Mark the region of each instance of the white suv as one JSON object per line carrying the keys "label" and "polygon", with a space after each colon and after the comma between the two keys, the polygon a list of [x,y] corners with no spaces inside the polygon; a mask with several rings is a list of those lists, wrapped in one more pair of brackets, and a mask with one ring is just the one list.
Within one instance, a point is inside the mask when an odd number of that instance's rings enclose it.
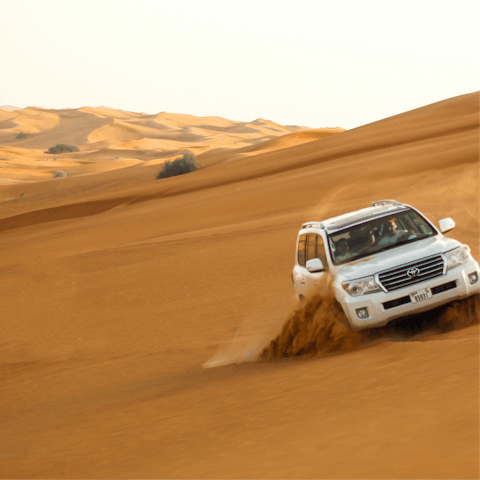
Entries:
{"label": "white suv", "polygon": [[453,301],[475,295],[480,292],[479,265],[471,256],[469,247],[442,235],[456,225],[450,217],[439,221],[439,230],[423,215],[411,206],[392,200],[373,202],[371,207],[326,220],[304,223],[298,235],[296,259],[292,277],[298,301],[313,294],[324,276],[332,274],[336,298],[341,304],[351,326],[355,330],[384,325],[394,319],[422,312]]}

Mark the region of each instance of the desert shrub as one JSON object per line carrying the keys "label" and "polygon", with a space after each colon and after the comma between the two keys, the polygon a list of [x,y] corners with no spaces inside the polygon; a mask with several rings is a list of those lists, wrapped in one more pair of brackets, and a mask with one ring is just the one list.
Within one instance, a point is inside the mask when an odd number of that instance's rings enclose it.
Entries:
{"label": "desert shrub", "polygon": [[200,168],[200,167],[196,162],[195,158],[192,154],[187,152],[180,158],[176,159],[172,161],[166,161],[160,171],[156,177],[158,179],[176,176],[192,172]]}
{"label": "desert shrub", "polygon": [[71,152],[77,152],[79,151],[78,147],[72,145],[64,144],[58,144],[53,147],[50,147],[48,151],[44,152],[47,154],[57,154]]}
{"label": "desert shrub", "polygon": [[53,176],[53,178],[64,177],[68,176],[67,175],[67,173],[63,171],[57,171]]}
{"label": "desert shrub", "polygon": [[23,139],[27,138],[29,134],[28,133],[20,132],[15,136],[15,139]]}

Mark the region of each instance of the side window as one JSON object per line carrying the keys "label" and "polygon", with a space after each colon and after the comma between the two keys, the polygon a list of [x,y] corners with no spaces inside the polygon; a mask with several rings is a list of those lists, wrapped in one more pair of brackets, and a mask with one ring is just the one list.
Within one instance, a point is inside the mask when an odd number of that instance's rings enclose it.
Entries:
{"label": "side window", "polygon": [[307,261],[312,259],[317,258],[316,253],[316,239],[317,235],[313,234],[308,234],[307,237]]}
{"label": "side window", "polygon": [[304,234],[300,236],[298,246],[298,261],[299,265],[304,267],[306,264],[306,235]]}
{"label": "side window", "polygon": [[307,261],[311,259],[318,258],[321,260],[326,270],[328,269],[328,265],[326,257],[325,249],[323,239],[320,235],[314,234],[308,234],[307,237],[307,254],[306,259]]}
{"label": "side window", "polygon": [[326,271],[328,268],[328,263],[327,261],[323,239],[320,235],[316,235],[317,245],[317,258],[319,258],[322,262],[325,269]]}
{"label": "side window", "polygon": [[319,257],[327,271],[328,267],[323,239],[320,235],[314,234],[309,234],[307,235],[301,235],[299,239],[298,250],[298,262],[300,266],[305,266],[307,261]]}

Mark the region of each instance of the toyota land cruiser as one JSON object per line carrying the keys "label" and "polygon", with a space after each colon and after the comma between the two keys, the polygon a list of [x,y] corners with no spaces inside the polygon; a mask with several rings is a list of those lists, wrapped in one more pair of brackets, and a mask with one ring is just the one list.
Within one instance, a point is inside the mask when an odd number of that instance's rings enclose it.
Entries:
{"label": "toyota land cruiser", "polygon": [[456,225],[451,218],[440,219],[438,228],[415,208],[393,200],[384,200],[371,203],[371,207],[326,220],[303,223],[298,235],[295,266],[291,274],[298,301],[315,293],[315,285],[319,285],[323,276],[333,274],[333,284],[336,298],[340,303],[352,328],[356,330],[384,325],[392,320],[426,311],[450,302],[476,295],[480,292],[479,264],[471,256],[469,247],[442,235]]}

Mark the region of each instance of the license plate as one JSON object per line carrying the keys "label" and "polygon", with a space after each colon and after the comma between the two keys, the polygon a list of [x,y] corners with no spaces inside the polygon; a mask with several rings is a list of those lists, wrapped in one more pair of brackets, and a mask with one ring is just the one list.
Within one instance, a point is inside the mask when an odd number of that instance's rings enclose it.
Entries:
{"label": "license plate", "polygon": [[410,293],[410,295],[411,303],[415,303],[423,301],[428,299],[432,297],[432,293],[430,288],[426,288]]}

